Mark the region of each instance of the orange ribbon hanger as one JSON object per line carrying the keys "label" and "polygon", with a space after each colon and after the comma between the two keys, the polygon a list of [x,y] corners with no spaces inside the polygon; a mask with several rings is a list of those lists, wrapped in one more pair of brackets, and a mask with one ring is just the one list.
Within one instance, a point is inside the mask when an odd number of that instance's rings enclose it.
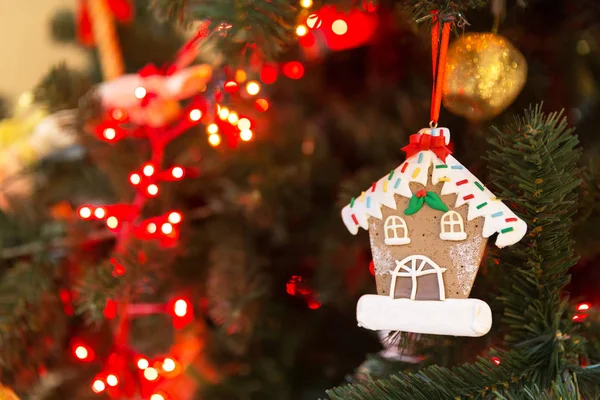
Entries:
{"label": "orange ribbon hanger", "polygon": [[[432,43],[432,65],[433,77],[432,98],[430,116],[430,127],[434,128],[437,127],[441,107],[443,84],[445,74],[447,53],[450,33],[450,22],[446,21],[442,19],[441,23],[438,11],[433,11]],[[441,24],[441,32],[440,31]]]}

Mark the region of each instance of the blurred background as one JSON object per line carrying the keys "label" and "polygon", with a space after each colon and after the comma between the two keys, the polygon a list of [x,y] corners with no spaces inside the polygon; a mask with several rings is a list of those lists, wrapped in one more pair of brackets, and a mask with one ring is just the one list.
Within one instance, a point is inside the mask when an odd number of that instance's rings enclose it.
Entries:
{"label": "blurred background", "polygon": [[[431,41],[427,15],[436,2],[363,1],[352,5],[273,1],[277,14],[237,9],[234,1],[208,2],[185,8],[185,2],[162,0],[31,0],[0,3],[0,94],[2,100],[0,131],[0,398],[45,399],[325,399],[327,389],[433,365],[452,366],[488,357],[487,348],[500,347],[509,327],[502,323],[503,304],[498,292],[509,285],[498,250],[489,246],[471,295],[489,303],[495,312],[492,333],[478,339],[372,332],[356,326],[355,304],[361,295],[376,292],[367,233],[348,234],[338,213],[349,200],[404,160],[402,149],[411,134],[428,125],[431,96]],[[493,127],[509,124],[529,106],[543,102],[544,111],[563,111],[569,126],[575,127],[583,150],[576,174],[577,210],[563,235],[573,239],[578,260],[562,298],[569,301],[566,314],[590,342],[582,364],[598,362],[597,309],[600,301],[600,210],[598,113],[600,109],[600,6],[595,0],[505,1],[452,1],[454,24],[447,73],[440,124],[452,130],[452,150],[461,163],[493,189],[486,158]],[[482,85],[495,88],[491,97],[475,89]],[[484,74],[468,70],[481,61]],[[485,33],[466,41],[465,33]],[[475,56],[469,46],[482,46]]]}

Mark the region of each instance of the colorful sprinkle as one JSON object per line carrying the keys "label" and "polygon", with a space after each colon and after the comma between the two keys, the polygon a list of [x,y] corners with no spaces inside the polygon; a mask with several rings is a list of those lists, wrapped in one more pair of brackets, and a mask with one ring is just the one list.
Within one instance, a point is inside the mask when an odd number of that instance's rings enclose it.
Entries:
{"label": "colorful sprinkle", "polygon": [[443,164],[441,165],[436,165],[435,168],[437,169],[448,168],[448,165]]}
{"label": "colorful sprinkle", "polygon": [[505,221],[508,222],[517,222],[518,219],[516,217],[512,217],[510,218],[506,218]]}
{"label": "colorful sprinkle", "polygon": [[407,163],[404,163],[401,169],[401,173],[404,173],[408,165]]}
{"label": "colorful sprinkle", "polygon": [[501,200],[495,197],[494,197],[489,200],[494,201],[499,201]]}
{"label": "colorful sprinkle", "polygon": [[370,208],[371,204],[371,197],[367,197],[366,202],[366,207],[369,208]]}
{"label": "colorful sprinkle", "polygon": [[395,170],[391,170],[390,174],[388,175],[388,179],[390,182],[395,172]]}
{"label": "colorful sprinkle", "polygon": [[351,217],[353,221],[356,225],[359,225],[359,223],[357,219],[355,214],[352,214]]}
{"label": "colorful sprinkle", "polygon": [[361,202],[363,202],[364,204],[365,198],[365,193],[364,190],[361,194]]}
{"label": "colorful sprinkle", "polygon": [[350,208],[353,208],[355,202],[355,198],[353,197],[351,200],[350,204]]}
{"label": "colorful sprinkle", "polygon": [[466,179],[459,181],[455,184],[458,186],[463,185],[468,183],[468,180]]}
{"label": "colorful sprinkle", "polygon": [[455,165],[451,166],[451,169],[463,169],[463,166],[461,165]]}
{"label": "colorful sprinkle", "polygon": [[388,181],[386,180],[387,181],[383,181],[383,192],[386,193],[387,191]]}
{"label": "colorful sprinkle", "polygon": [[480,190],[483,192],[484,189],[482,184],[478,182],[475,182],[475,187],[476,185],[479,189]]}
{"label": "colorful sprinkle", "polygon": [[474,198],[474,195],[473,194],[469,194],[469,195],[463,197],[464,200],[470,200]]}
{"label": "colorful sprinkle", "polygon": [[438,182],[450,182],[451,180],[450,178],[445,176],[445,177],[438,178]]}
{"label": "colorful sprinkle", "polygon": [[420,172],[421,170],[420,168],[416,168],[412,175],[412,178],[416,178]]}
{"label": "colorful sprinkle", "polygon": [[398,178],[395,183],[394,185],[394,189],[397,189],[400,184],[401,180],[401,178]]}
{"label": "colorful sprinkle", "polygon": [[488,204],[489,203],[486,202],[482,203],[476,206],[477,209],[481,209],[482,208]]}
{"label": "colorful sprinkle", "polygon": [[372,185],[371,191],[374,192],[375,192],[376,187],[377,183],[378,182],[374,182]]}
{"label": "colorful sprinkle", "polygon": [[514,230],[512,227],[507,227],[509,228],[505,228],[501,230],[501,233],[506,233],[510,232]]}
{"label": "colorful sprinkle", "polygon": [[503,215],[503,212],[501,211],[499,212],[497,212],[491,215],[491,217],[498,217]]}
{"label": "colorful sprinkle", "polygon": [[418,156],[418,163],[421,163],[423,159],[423,154],[421,151]]}

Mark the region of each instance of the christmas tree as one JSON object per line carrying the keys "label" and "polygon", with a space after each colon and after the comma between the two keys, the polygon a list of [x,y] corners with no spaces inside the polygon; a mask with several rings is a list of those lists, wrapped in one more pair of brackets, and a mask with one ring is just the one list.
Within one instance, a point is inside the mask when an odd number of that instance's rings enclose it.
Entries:
{"label": "christmas tree", "polygon": [[[468,0],[293,2],[286,1],[82,0],[74,16],[61,10],[51,23],[55,38],[87,45],[94,62],[91,71],[75,71],[63,64],[52,69],[34,90],[35,123],[16,114],[2,122],[12,141],[0,143],[4,161],[0,166],[0,254],[3,266],[0,282],[0,398],[63,399],[394,399],[597,399],[600,395],[597,247],[600,191],[594,116],[598,109],[599,7],[593,2],[516,2]],[[472,264],[471,281],[461,295],[490,305],[491,330],[467,338],[417,329],[372,331],[357,326],[356,303],[361,296],[385,290],[375,249],[359,229],[377,224],[375,205],[393,206],[382,193],[402,191],[400,176],[418,180],[421,172],[453,185],[466,202],[463,229],[474,224],[495,242]],[[448,193],[426,189],[406,198],[409,209],[397,211],[410,225],[392,228],[398,245],[415,232],[408,215],[422,216],[425,211],[449,212]],[[443,161],[432,161],[444,174],[406,166],[431,150]],[[492,197],[476,204],[479,194],[460,192],[466,183],[505,202],[499,215]],[[417,316],[418,322],[438,329],[446,323],[427,312]],[[503,225],[492,231],[488,219],[504,217]],[[441,284],[441,300],[457,300]],[[455,169],[469,178],[450,183]],[[426,127],[427,145],[414,134]],[[339,215],[347,203],[354,213]]]}

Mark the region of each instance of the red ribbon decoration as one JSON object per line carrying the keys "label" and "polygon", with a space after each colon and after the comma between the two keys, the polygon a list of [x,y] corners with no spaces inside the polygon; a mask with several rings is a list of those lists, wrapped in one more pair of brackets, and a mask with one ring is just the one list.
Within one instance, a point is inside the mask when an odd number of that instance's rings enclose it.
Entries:
{"label": "red ribbon decoration", "polygon": [[[87,2],[87,0],[79,0],[77,14],[77,28],[76,26],[77,37],[84,46],[93,47],[95,42],[93,32],[91,20],[92,20]],[[121,23],[128,23],[133,20],[135,11],[131,0],[106,0],[114,18]]]}
{"label": "red ribbon decoration", "polygon": [[412,134],[409,139],[409,144],[401,149],[406,153],[407,159],[421,151],[432,150],[438,158],[445,162],[447,156],[453,153],[445,146],[445,137],[441,136],[432,136],[428,134]]}
{"label": "red ribbon decoration", "polygon": [[446,59],[450,33],[450,23],[444,20],[442,22],[442,28],[440,34],[440,18],[437,11],[433,11],[432,45],[432,68],[433,76],[432,99],[430,115],[430,126],[437,127],[441,107],[443,83],[446,67]]}

